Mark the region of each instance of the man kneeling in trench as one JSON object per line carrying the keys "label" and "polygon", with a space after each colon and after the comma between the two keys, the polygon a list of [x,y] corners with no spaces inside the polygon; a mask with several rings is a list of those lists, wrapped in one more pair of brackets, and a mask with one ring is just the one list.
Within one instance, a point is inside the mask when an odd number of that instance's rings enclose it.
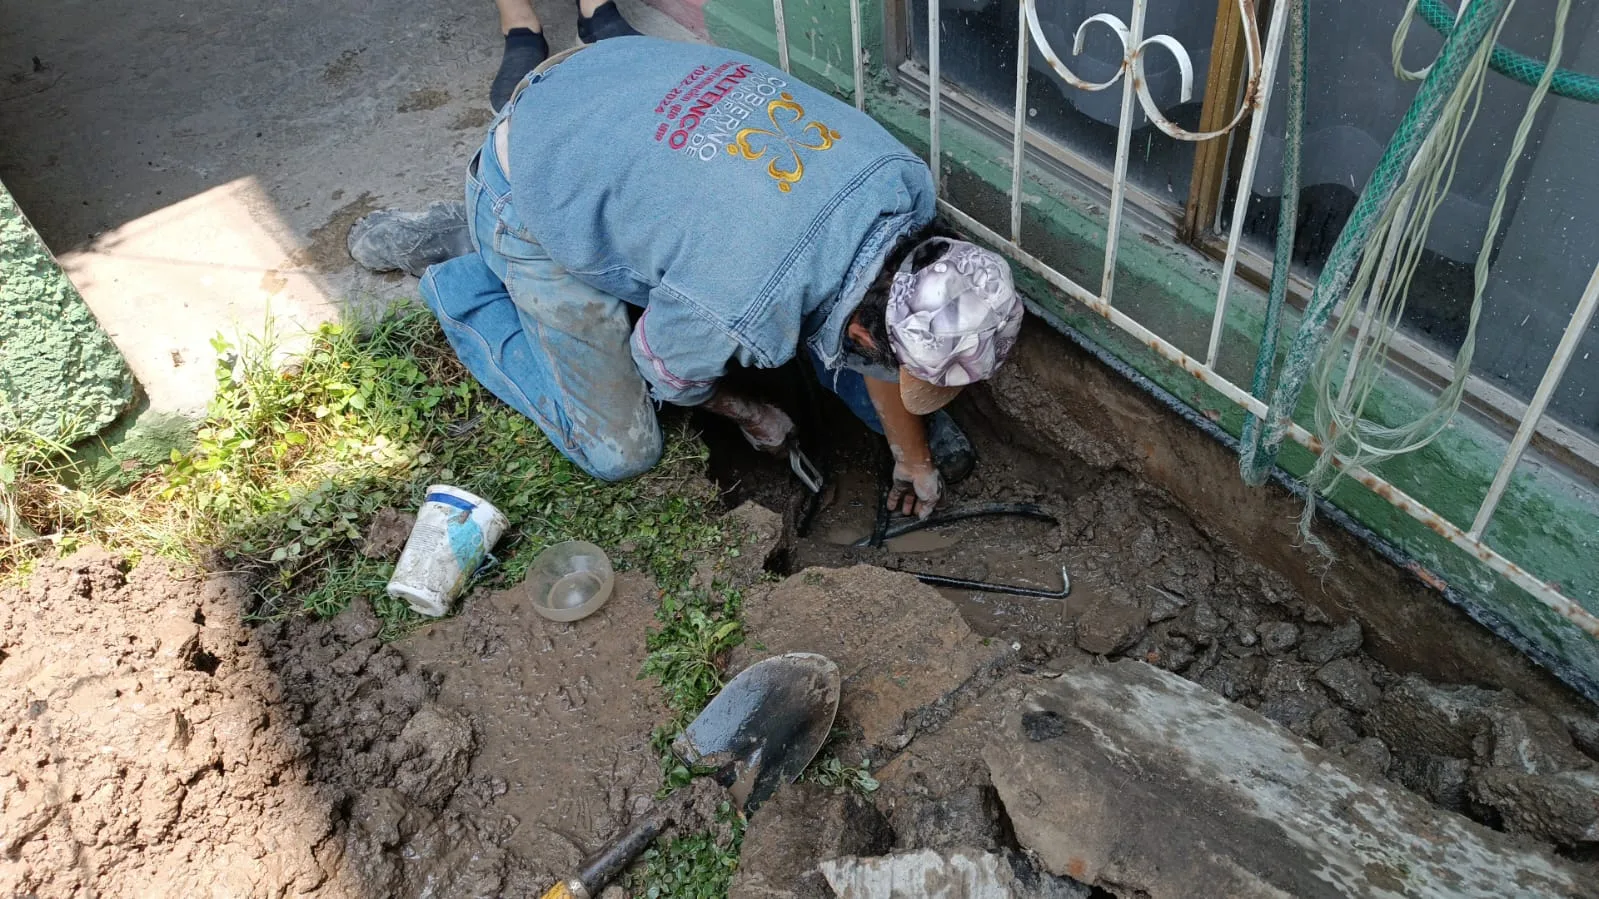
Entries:
{"label": "man kneeling in trench", "polygon": [[778,452],[793,438],[794,424],[780,408],[738,393],[722,380],[732,365],[777,368],[804,351],[826,386],[888,443],[895,461],[891,509],[926,517],[938,502],[946,479],[963,476],[975,462],[970,443],[942,409],[966,384],[993,376],[1017,340],[1023,312],[1005,259],[934,228],[935,198],[930,169],[871,118],[755,59],[718,48],[646,38],[618,38],[555,57],[524,78],[468,167],[465,207],[441,203],[422,213],[378,212],[356,224],[349,241],[352,256],[371,269],[422,273],[422,293],[463,363],[488,390],[536,422],[559,450],[593,477],[617,481],[651,469],[663,449],[653,401],[699,407],[733,420],[756,448]]}

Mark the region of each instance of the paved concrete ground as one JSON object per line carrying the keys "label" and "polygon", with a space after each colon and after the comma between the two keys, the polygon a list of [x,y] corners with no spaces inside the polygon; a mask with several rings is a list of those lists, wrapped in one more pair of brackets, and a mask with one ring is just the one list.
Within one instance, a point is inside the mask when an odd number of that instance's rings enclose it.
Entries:
{"label": "paved concrete ground", "polygon": [[[460,195],[461,171],[490,118],[486,91],[501,49],[497,17],[491,0],[407,0],[379,5],[353,0],[260,2],[163,0],[117,5],[91,0],[0,0],[0,179],[6,183],[127,358],[156,412],[198,412],[212,393],[213,335],[260,334],[270,312],[285,335],[354,312],[369,312],[415,294],[415,280],[354,271],[343,247],[347,226],[366,211],[385,206],[415,206]],[[554,50],[575,42],[575,4],[567,0],[536,0]],[[687,39],[683,28],[637,0],[618,0],[632,21],[651,33]]]}

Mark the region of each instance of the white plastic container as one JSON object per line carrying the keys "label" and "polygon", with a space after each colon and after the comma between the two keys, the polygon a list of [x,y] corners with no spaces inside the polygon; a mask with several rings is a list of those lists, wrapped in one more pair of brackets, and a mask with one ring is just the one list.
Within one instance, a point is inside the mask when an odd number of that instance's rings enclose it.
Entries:
{"label": "white plastic container", "polygon": [[442,617],[508,526],[508,518],[489,502],[466,491],[445,485],[434,485],[429,487],[413,528],[387,587],[389,595],[406,601],[415,612],[431,617]]}

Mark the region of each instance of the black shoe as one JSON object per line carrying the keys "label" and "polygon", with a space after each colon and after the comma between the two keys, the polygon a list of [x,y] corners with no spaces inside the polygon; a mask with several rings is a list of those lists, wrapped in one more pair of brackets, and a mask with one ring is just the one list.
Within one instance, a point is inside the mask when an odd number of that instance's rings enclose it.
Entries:
{"label": "black shoe", "polygon": [[968,477],[975,467],[977,456],[969,439],[945,410],[938,410],[928,418],[928,438],[933,457],[945,484],[956,484]]}
{"label": "black shoe", "polygon": [[379,272],[399,270],[420,278],[427,267],[474,251],[469,234],[464,203],[435,203],[419,214],[381,209],[358,220],[351,228],[347,238],[347,249],[355,262],[372,271]]}
{"label": "black shoe", "polygon": [[580,12],[578,23],[578,33],[580,41],[586,44],[592,44],[602,40],[621,37],[642,35],[624,17],[614,2],[606,2],[597,9],[592,17],[583,17]]}
{"label": "black shoe", "polygon": [[523,28],[514,28],[507,33],[500,67],[490,87],[490,102],[494,112],[499,112],[512,96],[517,85],[531,72],[549,57],[548,45],[542,33]]}

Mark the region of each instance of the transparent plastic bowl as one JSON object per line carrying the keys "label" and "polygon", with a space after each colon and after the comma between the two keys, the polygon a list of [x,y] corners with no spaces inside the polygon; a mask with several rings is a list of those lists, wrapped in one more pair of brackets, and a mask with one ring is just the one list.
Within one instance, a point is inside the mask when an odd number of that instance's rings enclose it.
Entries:
{"label": "transparent plastic bowl", "polygon": [[598,610],[610,598],[614,584],[614,572],[608,557],[599,547],[585,541],[568,541],[548,547],[535,560],[525,583],[528,598],[536,612],[549,620],[567,622],[579,620]]}

